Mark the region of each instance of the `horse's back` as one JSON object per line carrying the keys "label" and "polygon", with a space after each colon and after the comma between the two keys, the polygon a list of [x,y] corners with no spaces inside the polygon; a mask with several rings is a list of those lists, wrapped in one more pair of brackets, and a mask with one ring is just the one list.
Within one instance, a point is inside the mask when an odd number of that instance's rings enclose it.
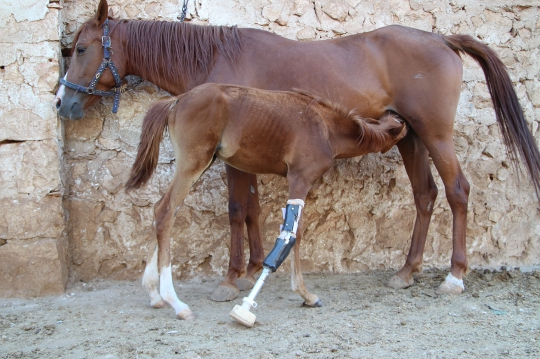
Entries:
{"label": "horse's back", "polygon": [[[240,58],[242,71],[233,71],[227,63],[223,69],[218,65],[214,74],[215,81],[272,90],[290,90],[295,87],[314,91],[349,108],[356,108],[362,116],[378,118],[388,110],[393,110],[409,120],[408,114],[438,101],[441,96],[451,96],[444,107],[450,108],[456,105],[461,82],[462,67],[460,57],[446,45],[442,35],[396,25],[392,25],[368,32],[327,40],[303,42],[290,40],[274,34],[255,29],[240,29],[243,52]],[[447,89],[442,92],[439,86]],[[416,100],[421,100],[417,106]]]}

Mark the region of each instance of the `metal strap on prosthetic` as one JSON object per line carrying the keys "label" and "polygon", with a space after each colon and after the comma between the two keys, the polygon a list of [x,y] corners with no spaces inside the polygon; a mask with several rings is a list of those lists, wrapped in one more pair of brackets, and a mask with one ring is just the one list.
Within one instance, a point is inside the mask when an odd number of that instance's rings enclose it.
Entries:
{"label": "metal strap on prosthetic", "polygon": [[276,271],[287,257],[296,242],[296,234],[298,227],[303,206],[305,201],[298,199],[288,200],[286,208],[283,211],[284,222],[281,228],[280,234],[276,240],[274,247],[266,257],[263,263],[263,270],[257,281],[251,291],[248,297],[243,298],[243,302],[242,306],[236,305],[230,313],[231,317],[241,323],[251,328],[255,321],[255,315],[248,310],[257,307],[257,303],[254,301],[269,274]]}

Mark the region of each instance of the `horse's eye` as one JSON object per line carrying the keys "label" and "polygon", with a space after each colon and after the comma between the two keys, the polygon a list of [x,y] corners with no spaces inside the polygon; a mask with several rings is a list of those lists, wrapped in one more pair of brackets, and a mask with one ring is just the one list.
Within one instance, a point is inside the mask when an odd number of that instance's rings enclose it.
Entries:
{"label": "horse's eye", "polygon": [[79,55],[83,54],[86,50],[86,48],[82,47],[77,47],[77,49],[76,50],[78,55]]}

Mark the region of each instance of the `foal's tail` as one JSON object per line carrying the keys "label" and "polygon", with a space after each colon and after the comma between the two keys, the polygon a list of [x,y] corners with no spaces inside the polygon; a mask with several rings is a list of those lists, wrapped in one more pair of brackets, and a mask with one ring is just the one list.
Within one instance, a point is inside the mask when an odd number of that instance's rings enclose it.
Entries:
{"label": "foal's tail", "polygon": [[[126,184],[126,191],[139,188],[147,182],[151,177],[154,171],[157,166],[161,141],[168,122],[170,112],[178,101],[175,97],[173,100],[169,99],[160,101],[153,105],[148,111],[143,121],[138,151],[135,162],[131,170],[130,177]],[[171,101],[176,100],[176,102]]]}
{"label": "foal's tail", "polygon": [[490,92],[498,123],[502,133],[504,142],[509,152],[512,162],[517,166],[517,152],[526,165],[535,189],[538,198],[540,199],[540,154],[534,138],[529,130],[516,94],[505,66],[492,49],[468,35],[453,35],[443,37],[446,43],[453,51],[467,53],[479,63],[484,72],[488,88]]}

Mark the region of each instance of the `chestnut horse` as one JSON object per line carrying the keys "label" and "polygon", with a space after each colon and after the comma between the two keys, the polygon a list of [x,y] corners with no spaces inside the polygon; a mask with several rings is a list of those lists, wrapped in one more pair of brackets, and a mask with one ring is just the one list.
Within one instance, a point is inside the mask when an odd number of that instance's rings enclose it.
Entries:
{"label": "chestnut horse", "polygon": [[[282,175],[288,179],[290,201],[303,204],[311,185],[330,168],[336,158],[349,158],[372,152],[387,152],[407,133],[405,122],[393,113],[386,113],[379,121],[361,118],[352,111],[347,111],[329,102],[305,93],[269,91],[235,86],[208,83],[199,86],[179,97],[161,101],[152,106],[144,118],[137,156],[126,185],[127,191],[138,188],[149,180],[157,165],[160,145],[164,131],[168,128],[176,159],[176,170],[168,190],[155,206],[154,225],[158,244],[144,273],[143,282],[150,295],[153,307],[162,307],[165,301],[174,308],[178,317],[182,319],[191,319],[193,315],[188,306],[177,298],[172,282],[170,248],[170,232],[174,222],[174,213],[181,204],[192,186],[217,158],[229,165],[249,173]],[[294,290],[303,297],[307,305],[315,305],[320,302],[316,295],[308,292],[302,279],[299,251],[302,229],[298,218],[294,251],[292,281]]]}
{"label": "chestnut horse", "polygon": [[[102,41],[104,23],[110,23],[110,41],[114,50],[111,57],[120,78],[129,75],[139,76],[176,95],[184,93],[198,85],[208,82],[225,83],[274,90],[289,90],[295,87],[322,93],[330,100],[357,110],[362,117],[379,118],[389,109],[398,114],[410,124],[411,130],[397,145],[411,183],[417,213],[406,263],[388,283],[395,288],[404,288],[414,284],[413,274],[422,270],[422,258],[428,229],[438,191],[430,169],[429,156],[441,177],[453,217],[451,271],[438,290],[444,293],[462,293],[463,287],[462,277],[467,272],[466,232],[469,185],[458,162],[453,143],[453,126],[459,98],[463,71],[460,54],[468,54],[480,64],[484,72],[503,139],[514,163],[519,155],[526,166],[537,194],[540,190],[540,153],[528,128],[520,105],[505,67],[492,49],[467,35],[446,36],[394,25],[366,33],[322,41],[296,42],[262,30],[196,25],[173,22],[108,19],[108,7],[105,0],[101,0],[94,18],[82,25],[75,38],[70,68],[64,79],[81,86],[88,86],[104,57]],[[231,236],[231,255],[228,275],[212,297],[218,300],[231,300],[238,294],[236,279],[242,277],[254,282],[253,274],[261,269],[263,255],[258,224],[259,208],[256,177],[227,166]],[[84,117],[84,108],[97,101],[99,96],[60,86],[57,101],[58,114],[64,118],[78,119]],[[95,88],[106,91],[118,85],[109,71],[104,71]],[[251,254],[246,273],[243,261],[243,222],[247,225]]]}

